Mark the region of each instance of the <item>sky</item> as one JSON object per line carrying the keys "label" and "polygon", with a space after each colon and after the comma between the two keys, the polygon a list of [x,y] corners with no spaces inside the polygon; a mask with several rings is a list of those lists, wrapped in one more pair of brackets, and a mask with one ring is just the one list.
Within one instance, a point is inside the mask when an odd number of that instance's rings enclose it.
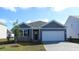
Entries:
{"label": "sky", "polygon": [[67,22],[68,17],[72,15],[75,16],[79,16],[79,2],[78,4],[79,0],[0,0],[0,22],[1,22],[5,23],[8,29],[11,29],[13,27],[13,23],[18,19],[18,22],[21,23],[23,22],[28,23],[36,21],[40,21],[41,20],[42,21],[49,22],[53,20],[54,20],[62,24],[65,24],[66,20]]}

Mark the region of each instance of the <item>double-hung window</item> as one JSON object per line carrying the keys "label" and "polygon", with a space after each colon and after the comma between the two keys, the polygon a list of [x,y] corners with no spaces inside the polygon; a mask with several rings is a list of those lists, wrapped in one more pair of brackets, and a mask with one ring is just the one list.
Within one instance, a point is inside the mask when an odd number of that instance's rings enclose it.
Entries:
{"label": "double-hung window", "polygon": [[29,34],[29,30],[24,30],[24,36],[28,36]]}

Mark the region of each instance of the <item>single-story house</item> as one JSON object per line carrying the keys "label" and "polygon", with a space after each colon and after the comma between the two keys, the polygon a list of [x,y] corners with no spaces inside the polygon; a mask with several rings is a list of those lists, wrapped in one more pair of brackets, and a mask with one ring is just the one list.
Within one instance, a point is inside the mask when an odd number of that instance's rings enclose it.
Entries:
{"label": "single-story house", "polygon": [[18,25],[20,29],[21,35],[19,36],[18,37],[17,41],[36,41],[34,42],[39,41],[62,41],[66,40],[66,31],[65,26],[64,26],[61,24],[55,21],[47,22],[49,23],[41,21],[35,21],[37,22],[27,23],[29,24],[23,23],[22,23]]}
{"label": "single-story house", "polygon": [[67,38],[72,38],[75,39],[73,38],[79,39],[79,16],[69,16],[65,24],[67,32]]}
{"label": "single-story house", "polygon": [[5,24],[1,22],[0,23],[0,39],[6,39],[7,37],[7,28]]}

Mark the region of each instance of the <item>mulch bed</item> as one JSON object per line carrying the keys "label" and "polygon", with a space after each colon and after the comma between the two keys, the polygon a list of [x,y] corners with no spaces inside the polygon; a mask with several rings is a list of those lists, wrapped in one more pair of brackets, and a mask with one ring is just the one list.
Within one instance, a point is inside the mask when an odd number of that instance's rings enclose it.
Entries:
{"label": "mulch bed", "polygon": [[66,41],[74,43],[79,43],[79,39],[69,39]]}

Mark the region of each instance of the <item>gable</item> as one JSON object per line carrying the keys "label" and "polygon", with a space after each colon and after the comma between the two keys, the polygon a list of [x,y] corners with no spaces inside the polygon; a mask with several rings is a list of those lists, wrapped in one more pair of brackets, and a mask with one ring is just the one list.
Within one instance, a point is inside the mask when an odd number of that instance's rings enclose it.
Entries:
{"label": "gable", "polygon": [[64,26],[59,23],[55,21],[53,21],[41,27],[44,28],[64,28]]}
{"label": "gable", "polygon": [[22,23],[18,25],[20,26],[18,27],[23,28],[29,28],[31,27],[24,23]]}

